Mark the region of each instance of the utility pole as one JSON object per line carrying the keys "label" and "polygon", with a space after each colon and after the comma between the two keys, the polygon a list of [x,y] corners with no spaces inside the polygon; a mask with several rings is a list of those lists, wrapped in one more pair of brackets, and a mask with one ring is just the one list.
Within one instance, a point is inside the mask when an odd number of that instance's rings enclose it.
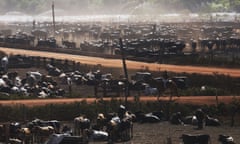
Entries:
{"label": "utility pole", "polygon": [[128,74],[126,65],[125,54],[123,47],[122,38],[120,38],[119,41],[121,52],[123,66],[125,78],[126,79],[125,90],[125,106],[127,106],[127,99],[129,95],[129,85]]}
{"label": "utility pole", "polygon": [[55,26],[55,18],[54,5],[54,1],[52,1],[52,10],[53,24],[53,35],[55,38],[55,29],[56,31]]}

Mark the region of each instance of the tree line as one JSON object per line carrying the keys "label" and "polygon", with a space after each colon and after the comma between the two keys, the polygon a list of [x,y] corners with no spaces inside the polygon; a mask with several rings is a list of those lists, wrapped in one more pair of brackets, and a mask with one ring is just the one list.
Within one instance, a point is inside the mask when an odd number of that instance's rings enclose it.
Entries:
{"label": "tree line", "polygon": [[[174,12],[191,13],[214,12],[240,12],[240,0],[190,0],[192,1],[186,0],[130,0],[132,1],[124,0],[80,0],[82,1],[76,0],[55,0],[55,8],[62,9],[72,14],[97,14],[101,13],[108,14],[150,14],[167,13]],[[46,11],[51,10],[51,5],[54,0],[0,0],[0,14],[4,14],[10,11],[18,11],[29,14],[33,14],[33,15],[42,13]]]}

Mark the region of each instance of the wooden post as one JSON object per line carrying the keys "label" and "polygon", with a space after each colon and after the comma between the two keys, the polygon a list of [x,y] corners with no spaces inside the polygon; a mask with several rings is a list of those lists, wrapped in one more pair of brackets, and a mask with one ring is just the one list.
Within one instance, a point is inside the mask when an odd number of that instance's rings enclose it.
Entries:
{"label": "wooden post", "polygon": [[218,91],[216,87],[215,91],[216,95],[216,101],[217,109],[219,104],[218,97]]}
{"label": "wooden post", "polygon": [[122,59],[123,67],[126,81],[125,88],[125,107],[127,104],[127,99],[129,95],[129,88],[128,90],[129,85],[128,74],[126,64],[125,55],[122,42],[122,38],[120,38],[119,41],[121,51]]}
{"label": "wooden post", "polygon": [[52,3],[52,10],[53,24],[53,35],[55,38],[55,29],[56,31],[55,26],[55,18],[54,5],[54,0]]}

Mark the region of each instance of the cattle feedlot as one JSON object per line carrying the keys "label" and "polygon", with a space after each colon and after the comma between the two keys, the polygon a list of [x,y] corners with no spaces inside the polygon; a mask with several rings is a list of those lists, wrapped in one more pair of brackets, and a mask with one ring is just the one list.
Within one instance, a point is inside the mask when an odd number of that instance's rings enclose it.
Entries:
{"label": "cattle feedlot", "polygon": [[[203,130],[198,130],[196,125],[185,124],[183,125],[174,125],[167,121],[161,121],[163,122],[151,123],[143,123],[135,122],[133,126],[133,137],[130,141],[124,142],[119,142],[117,143],[136,144],[166,144],[171,141],[174,144],[178,144],[183,142],[181,138],[182,134],[190,134],[194,135],[205,134],[209,134],[211,143],[215,144],[219,143],[218,138],[220,134],[229,135],[233,137],[235,142],[237,143],[240,141],[239,137],[240,129],[239,125],[232,127],[224,121],[222,126],[205,126]],[[3,105],[5,104],[7,105],[25,103],[30,107],[35,106],[47,104],[49,102],[54,103],[68,103],[67,101],[61,102],[61,99],[51,100],[39,100],[33,101],[29,100],[9,101],[9,103],[6,103],[8,101],[1,101]],[[198,99],[195,97],[196,99],[189,97],[174,97],[175,101],[181,103],[189,103],[200,104],[204,103],[215,104],[215,97],[213,98],[209,97],[207,101],[203,99]],[[142,97],[141,100],[146,101],[155,101],[157,97]],[[229,100],[225,99],[221,99],[224,97],[219,97],[219,102],[224,102],[231,101],[231,97]],[[67,125],[73,127],[73,122],[66,122]],[[92,143],[97,143],[102,144],[108,142],[89,142]],[[163,100],[168,100],[168,97],[164,97]],[[89,99],[91,104],[94,100]],[[22,69],[18,71],[28,71],[23,69]],[[76,101],[81,100],[79,99],[71,100]],[[239,121],[239,117],[234,120]],[[133,100],[131,97],[129,100]],[[9,71],[14,71],[14,69],[12,70]],[[71,103],[71,101],[68,102]]]}
{"label": "cattle feedlot", "polygon": [[85,144],[89,143],[106,144],[240,144],[240,93],[239,89],[240,83],[240,25],[236,22],[208,21],[204,24],[203,20],[198,22],[155,23],[149,22],[132,23],[124,22],[111,23],[99,22],[94,23],[80,22],[73,23],[57,22],[52,31],[52,22],[0,24],[4,26],[0,31],[0,54],[1,58],[0,77],[0,143],[19,144]]}

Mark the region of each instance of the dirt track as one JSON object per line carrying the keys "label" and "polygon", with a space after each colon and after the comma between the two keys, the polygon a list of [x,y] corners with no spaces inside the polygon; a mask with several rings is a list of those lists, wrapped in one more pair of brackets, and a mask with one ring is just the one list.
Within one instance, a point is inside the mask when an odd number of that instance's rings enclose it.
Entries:
{"label": "dirt track", "polygon": [[[25,100],[13,100],[3,101],[5,100],[0,101],[0,104],[3,105],[17,105],[22,104],[26,106],[32,107],[33,106],[40,106],[48,104],[65,104],[69,103],[80,102],[84,100],[90,103],[98,100],[94,98],[77,98],[69,99],[63,98],[65,99],[43,99]],[[189,103],[198,105],[209,104],[209,105],[216,104],[216,97],[212,96],[187,96],[183,97],[175,97],[172,99],[176,102],[181,103]],[[232,102],[234,97],[233,96],[218,96],[218,101],[219,103],[223,102],[224,103],[228,103]],[[156,97],[144,96],[145,97],[140,97],[140,101],[156,101],[157,99]],[[168,101],[169,99],[169,97],[163,97],[159,99]],[[133,101],[134,99],[133,97],[129,97],[128,99],[129,101]],[[112,98],[104,98],[104,100],[109,100]],[[236,99],[240,100],[240,97],[235,97]],[[124,101],[123,97],[122,100]]]}
{"label": "dirt track", "polygon": [[[230,69],[224,68],[204,67],[188,66],[170,65],[164,64],[148,63],[132,61],[128,60],[129,61],[126,61],[128,70],[129,69],[140,69],[143,67],[148,67],[149,70],[154,71],[164,70],[171,71],[179,73],[183,72],[190,73],[211,74],[215,73],[228,75],[231,76],[236,77],[240,77],[240,69]],[[122,67],[122,61],[118,59],[107,59],[94,57],[84,56],[65,54],[55,53],[49,52],[26,50],[18,49],[4,48],[0,47],[0,51],[3,51],[8,54],[18,54],[36,56],[41,56],[54,58],[59,59],[69,59],[86,64],[94,65],[101,64],[102,66],[120,68]]]}

